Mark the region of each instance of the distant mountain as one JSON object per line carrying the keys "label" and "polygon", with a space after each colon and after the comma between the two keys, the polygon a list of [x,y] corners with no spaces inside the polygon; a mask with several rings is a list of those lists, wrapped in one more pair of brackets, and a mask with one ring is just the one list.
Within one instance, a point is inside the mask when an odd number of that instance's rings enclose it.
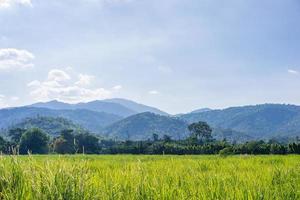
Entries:
{"label": "distant mountain", "polygon": [[163,115],[169,115],[169,114],[156,108],[152,107],[137,103],[133,101],[125,99],[116,98],[112,99],[102,100],[105,102],[116,103],[126,107],[132,110],[133,110],[138,113],[149,112],[156,114]]}
{"label": "distant mountain", "polygon": [[42,103],[38,103],[28,106],[31,107],[35,107],[52,109],[59,110],[67,110],[82,109],[94,111],[99,112],[103,112],[125,117],[139,113],[146,112],[151,112],[157,114],[164,115],[168,115],[168,114],[156,108],[137,103],[136,102],[124,99],[109,99],[105,100],[99,100],[85,103],[71,104],[60,102],[55,100],[55,101],[46,102]]}
{"label": "distant mountain", "polygon": [[52,117],[35,117],[33,118],[27,118],[16,124],[10,127],[7,128],[11,129],[16,128],[28,129],[33,128],[37,128],[41,129],[50,135],[54,137],[60,135],[62,131],[66,129],[72,129],[76,133],[86,132],[85,131],[82,127],[78,125],[73,123],[72,121],[59,117],[56,118]]}
{"label": "distant mountain", "polygon": [[190,112],[193,113],[200,113],[210,111],[212,111],[212,109],[208,108],[200,108],[202,109],[197,109],[197,110]]}
{"label": "distant mountain", "polygon": [[123,118],[122,117],[115,115],[101,112],[103,113],[87,110],[82,109],[74,110],[54,110],[46,108],[24,107],[15,108],[3,109],[0,110],[0,128],[6,128],[19,123],[23,121],[24,119],[28,118],[32,118],[40,116],[51,117],[61,117],[72,121],[77,124],[78,124],[86,129],[90,130],[94,132],[99,133],[103,127],[105,127]]}
{"label": "distant mountain", "polygon": [[31,107],[46,108],[50,109],[61,110],[68,110],[83,109],[98,112],[102,112],[116,115],[120,116],[125,117],[136,114],[137,112],[117,103],[108,102],[100,101],[94,101],[86,103],[71,104],[60,102],[55,100],[55,101],[46,102],[42,103],[38,103],[28,106]]}
{"label": "distant mountain", "polygon": [[188,134],[187,125],[184,121],[180,120],[180,119],[167,116],[158,115],[150,112],[141,113],[124,119],[120,121],[115,123],[104,129],[103,133],[104,133],[109,137],[122,140],[143,140],[152,138],[152,134],[158,134],[160,138],[164,135],[168,135],[175,139],[185,138]]}
{"label": "distant mountain", "polygon": [[192,113],[180,116],[180,117],[190,123],[200,121],[205,121],[215,128],[228,129],[245,134],[256,139],[269,139],[275,137],[291,137],[300,136],[300,107],[293,105],[269,104],[262,104],[264,105],[249,106],[239,107],[235,107],[222,110],[214,110],[205,112],[197,113]]}

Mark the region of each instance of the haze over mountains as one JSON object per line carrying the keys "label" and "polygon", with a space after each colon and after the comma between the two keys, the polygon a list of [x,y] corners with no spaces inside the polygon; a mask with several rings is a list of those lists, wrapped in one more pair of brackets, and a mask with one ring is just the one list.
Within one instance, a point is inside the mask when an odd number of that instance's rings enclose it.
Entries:
{"label": "haze over mountains", "polygon": [[156,108],[155,108],[134,102],[129,100],[123,99],[108,99],[106,100],[99,100],[86,103],[70,104],[57,101],[56,100],[48,102],[42,103],[38,103],[28,106],[31,107],[47,108],[51,109],[60,110],[64,109],[65,110],[69,109],[73,110],[78,109],[84,109],[99,112],[103,112],[125,117],[135,114],[143,112],[151,112],[156,114],[167,115],[169,115],[168,114]]}
{"label": "haze over mountains", "polygon": [[[154,133],[161,137],[168,135],[175,139],[181,139],[187,137],[188,133],[187,128],[188,124],[199,121],[204,121],[213,127],[213,134],[216,139],[226,139],[239,142],[257,139],[263,139],[267,140],[272,138],[287,139],[300,136],[300,107],[293,105],[269,104],[250,106],[236,107],[220,110],[213,110],[206,108],[196,110],[190,113],[172,116],[165,112],[153,107],[148,106],[124,99],[107,99],[109,100],[94,101],[86,103],[70,104],[57,101],[53,101],[42,103],[38,103],[23,107],[2,109],[0,111],[0,129],[6,129],[13,127],[27,127],[36,126],[43,129],[47,129],[50,134],[55,135],[63,128],[72,127],[76,129],[88,130],[99,135],[111,138],[123,140],[138,140],[151,138]],[[55,131],[49,131],[53,125]],[[41,122],[45,119],[45,125]]]}

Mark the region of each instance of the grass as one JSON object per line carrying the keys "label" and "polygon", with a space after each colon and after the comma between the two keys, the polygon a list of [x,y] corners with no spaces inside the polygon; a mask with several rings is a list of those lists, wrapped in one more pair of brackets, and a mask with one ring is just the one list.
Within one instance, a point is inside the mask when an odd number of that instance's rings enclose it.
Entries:
{"label": "grass", "polygon": [[66,199],[64,200],[101,199],[121,200],[148,199],[211,199],[215,200],[220,199],[280,199],[284,200],[293,199],[300,199],[300,156],[293,155],[287,156],[234,156],[230,157],[208,156],[132,156],[128,155],[108,156],[51,156],[1,156],[0,161],[0,199],[19,200],[17,199],[52,200]]}

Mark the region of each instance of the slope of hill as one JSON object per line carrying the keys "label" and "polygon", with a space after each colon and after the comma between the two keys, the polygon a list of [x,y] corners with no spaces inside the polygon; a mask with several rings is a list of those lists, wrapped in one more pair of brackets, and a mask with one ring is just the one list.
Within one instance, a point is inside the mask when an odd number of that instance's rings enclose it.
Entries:
{"label": "slope of hill", "polygon": [[188,135],[187,124],[183,121],[179,119],[166,116],[159,115],[147,112],[146,113],[142,113],[132,116],[115,123],[108,127],[104,129],[104,133],[109,137],[122,140],[141,140],[153,138],[152,137],[153,134],[158,134],[160,138],[164,135],[169,135],[174,139],[178,139],[186,137]]}
{"label": "slope of hill", "polygon": [[66,129],[70,129],[74,130],[75,133],[86,132],[83,128],[69,120],[59,117],[56,118],[52,117],[35,117],[33,118],[27,118],[16,124],[10,127],[7,128],[9,129],[20,128],[24,129],[35,128],[39,128],[41,129],[50,135],[54,137],[60,135],[61,131]]}
{"label": "slope of hill", "polygon": [[169,115],[169,114],[156,108],[152,107],[137,103],[133,101],[125,99],[117,98],[112,99],[102,100],[105,102],[116,103],[126,107],[132,110],[133,110],[138,113],[149,112],[156,114],[163,115]]}
{"label": "slope of hill", "polygon": [[2,109],[0,111],[0,128],[6,128],[15,124],[19,123],[23,120],[27,118],[33,118],[39,116],[56,117],[60,117],[65,118],[74,122],[85,128],[97,133],[103,128],[123,118],[121,117],[107,113],[93,112],[95,111],[86,110],[80,109],[82,110],[54,110],[45,108],[23,107],[18,108]]}
{"label": "slope of hill", "polygon": [[181,118],[189,122],[204,121],[208,122],[211,126],[220,128],[225,129],[231,129],[231,130],[244,133],[254,138],[259,139],[268,139],[270,138],[284,135],[286,137],[300,136],[300,107],[293,105],[269,104],[262,105],[250,106],[239,107],[235,107],[222,110],[215,110],[206,112],[198,113],[192,113],[180,116]]}

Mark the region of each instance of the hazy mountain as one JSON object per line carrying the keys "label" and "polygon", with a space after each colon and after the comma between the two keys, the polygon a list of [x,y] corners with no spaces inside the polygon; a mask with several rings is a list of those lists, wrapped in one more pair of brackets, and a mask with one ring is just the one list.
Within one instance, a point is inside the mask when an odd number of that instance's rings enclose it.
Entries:
{"label": "hazy mountain", "polygon": [[208,108],[200,108],[202,109],[198,109],[191,112],[192,113],[200,113],[210,111],[212,111],[212,109]]}
{"label": "hazy mountain", "polygon": [[164,115],[168,115],[167,113],[160,110],[156,108],[137,103],[133,101],[124,99],[117,98],[115,99],[99,100],[85,103],[71,104],[60,102],[55,100],[55,101],[46,102],[42,103],[37,103],[29,106],[29,107],[33,107],[46,108],[58,110],[77,109],[84,109],[99,112],[103,112],[113,114],[120,116],[125,117],[139,113],[147,112],[151,112],[157,114]]}
{"label": "hazy mountain", "polygon": [[74,110],[55,110],[46,108],[24,107],[18,107],[20,108],[0,109],[0,128],[6,128],[15,124],[17,124],[27,118],[33,118],[38,116],[57,117],[62,117],[70,120],[80,125],[85,128],[97,133],[99,133],[102,128],[111,124],[123,118],[122,117],[115,115],[101,112],[103,113],[87,110],[82,109]]}
{"label": "hazy mountain", "polygon": [[204,121],[208,122],[211,126],[220,128],[225,129],[230,129],[239,132],[244,133],[252,137],[259,139],[270,138],[279,136],[292,137],[296,136],[300,136],[300,107],[293,105],[269,104],[265,104],[263,105],[249,106],[239,107],[235,107],[222,110],[215,110],[199,113],[192,113],[180,116],[181,118],[189,122]]}
{"label": "hazy mountain", "polygon": [[164,135],[168,135],[175,139],[183,138],[187,136],[188,132],[186,123],[180,119],[171,117],[154,114],[155,113],[145,112],[147,113],[142,113],[132,116],[131,116],[113,124],[106,128],[103,132],[109,137],[124,140],[130,139],[131,140],[136,140],[147,139],[151,138],[154,133],[159,135],[161,137]]}
{"label": "hazy mountain", "polygon": [[33,107],[46,108],[58,110],[66,110],[73,109],[71,110],[79,109],[83,109],[98,112],[103,112],[112,114],[124,117],[126,117],[137,113],[137,112],[126,107],[120,104],[111,102],[100,101],[96,100],[98,101],[94,101],[86,103],[70,104],[57,101],[53,101],[41,103],[37,103],[29,106],[29,107]]}
{"label": "hazy mountain", "polygon": [[162,115],[169,115],[169,114],[156,108],[152,107],[137,103],[133,101],[125,99],[115,98],[114,99],[110,99],[104,100],[105,102],[116,103],[117,103],[130,109],[133,110],[138,113],[149,112]]}
{"label": "hazy mountain", "polygon": [[33,104],[27,107],[47,108],[50,109],[60,110],[75,109],[74,105],[73,104],[63,103],[65,102],[60,102],[56,100],[52,100],[54,101],[44,102],[40,102]]}
{"label": "hazy mountain", "polygon": [[10,129],[17,128],[28,129],[33,128],[37,128],[41,129],[47,133],[52,136],[56,136],[60,135],[61,131],[66,129],[70,129],[74,130],[75,133],[85,132],[85,130],[80,126],[76,124],[69,120],[59,117],[53,118],[55,117],[36,117],[32,118],[27,118],[16,124],[8,128]]}

